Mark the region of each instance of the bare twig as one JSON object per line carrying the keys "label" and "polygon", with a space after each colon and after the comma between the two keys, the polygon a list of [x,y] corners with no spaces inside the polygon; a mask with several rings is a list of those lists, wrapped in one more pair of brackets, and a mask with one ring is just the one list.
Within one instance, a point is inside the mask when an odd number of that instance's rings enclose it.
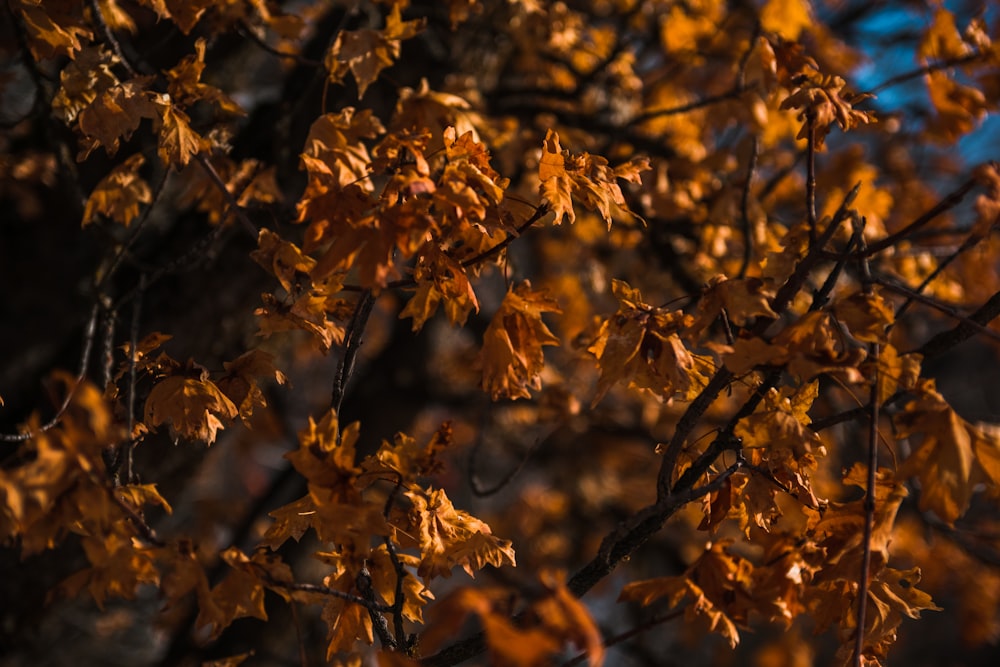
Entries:
{"label": "bare twig", "polygon": [[92,19],[107,44],[118,58],[121,64],[132,78],[140,75],[133,66],[122,50],[121,46],[106,22],[98,2],[98,0],[86,0],[87,5],[90,10]]}
{"label": "bare twig", "polygon": [[351,320],[346,331],[343,346],[344,351],[337,368],[334,380],[331,398],[331,406],[339,415],[347,384],[353,372],[357,354],[362,343],[362,336],[369,318],[376,298],[371,290],[366,290],[361,296],[356,306]]}
{"label": "bare twig", "polygon": [[[870,387],[869,410],[868,466],[864,504],[865,518],[862,547],[862,561],[859,580],[856,616],[857,621],[853,659],[855,667],[862,667],[862,660],[864,649],[864,632],[869,584],[869,571],[871,566],[872,550],[871,542],[874,528],[876,505],[876,478],[878,462],[879,385],[880,381],[879,367],[880,344],[877,340],[869,343],[869,357],[872,361],[873,376]],[[864,253],[863,218],[855,226],[854,235],[861,251],[861,270],[865,293],[869,294],[873,293],[873,280],[869,261]]]}
{"label": "bare twig", "polygon": [[[471,258],[461,262],[462,268],[468,268],[499,255],[502,251],[518,238],[529,228],[536,223],[550,211],[549,206],[543,203],[535,207],[534,213],[513,232],[509,233],[504,240]],[[418,282],[412,278],[387,282],[385,289],[395,289],[415,286]],[[341,291],[365,292],[368,288],[357,285],[344,285]]]}
{"label": "bare twig", "polygon": [[198,153],[195,158],[209,177],[210,179],[226,200],[229,207],[239,220],[248,233],[255,239],[258,237],[258,230],[255,224],[249,218],[227,186],[213,166],[206,155],[202,153]]}
{"label": "bare twig", "polygon": [[84,380],[86,376],[93,345],[96,334],[98,317],[101,309],[99,303],[94,303],[84,333],[84,343],[78,371],[72,385],[68,388],[67,395],[53,417],[47,422],[33,431],[27,431],[15,434],[0,434],[0,441],[9,442],[24,442],[56,426],[69,406],[79,386]]}
{"label": "bare twig", "polygon": [[686,113],[736,98],[746,90],[745,86],[741,84],[736,84],[729,90],[719,94],[705,97],[677,106],[650,110],[636,116],[630,121],[630,125],[640,124],[648,120]]}
{"label": "bare twig", "polygon": [[[964,325],[978,333],[994,340],[1000,341],[1000,333],[964,315],[954,308],[940,302],[933,298],[922,294],[906,286],[884,277],[876,277],[872,280],[877,284],[899,294],[907,297],[908,301],[916,301],[929,306],[959,321],[960,325]],[[896,320],[899,316],[899,310],[897,310]]]}
{"label": "bare twig", "polygon": [[[635,627],[628,630],[607,638],[603,642],[605,647],[610,647],[622,643],[659,625],[676,619],[682,616],[685,612],[685,608],[681,607],[671,611],[655,615],[646,621]],[[571,667],[582,663],[589,658],[589,653],[583,652],[564,664],[563,667]]]}
{"label": "bare twig", "polygon": [[971,63],[984,57],[984,54],[977,49],[971,53],[965,55],[933,62],[919,68],[898,74],[884,81],[873,88],[868,92],[875,94],[888,88],[918,77],[937,71]]}
{"label": "bare twig", "polygon": [[807,175],[805,187],[806,193],[806,208],[810,242],[815,245],[817,234],[816,187],[815,161],[816,149],[816,138],[815,111],[809,109],[806,113],[807,133],[807,140],[806,163]]}
{"label": "bare twig", "polygon": [[300,65],[314,68],[323,66],[322,62],[305,57],[299,54],[282,51],[273,47],[260,37],[244,19],[238,24],[237,29],[239,33],[246,37],[263,50],[278,57],[291,60]]}
{"label": "bare twig", "polygon": [[977,182],[974,178],[970,178],[961,185],[943,198],[929,210],[905,227],[881,240],[869,245],[866,252],[870,256],[878,253],[887,248],[895,245],[906,238],[915,231],[932,221],[938,216],[960,203],[966,194],[976,186]]}

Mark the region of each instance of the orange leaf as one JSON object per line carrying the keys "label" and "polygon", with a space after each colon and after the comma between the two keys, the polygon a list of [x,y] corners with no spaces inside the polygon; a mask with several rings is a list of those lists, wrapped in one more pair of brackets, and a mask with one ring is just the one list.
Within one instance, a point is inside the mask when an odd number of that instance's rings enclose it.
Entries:
{"label": "orange leaf", "polygon": [[127,228],[131,222],[139,213],[141,204],[149,204],[152,200],[152,193],[146,181],[138,175],[138,171],[145,161],[143,154],[135,154],[114,169],[98,183],[88,199],[84,210],[82,226],[86,227],[96,219],[98,215],[104,215]]}
{"label": "orange leaf", "polygon": [[185,377],[175,375],[165,379],[153,387],[145,403],[145,422],[152,427],[169,422],[171,431],[181,437],[196,439],[211,444],[215,442],[217,431],[225,427],[222,420],[230,421],[239,414],[236,407],[211,380]]}
{"label": "orange leaf", "polygon": [[558,305],[542,293],[533,291],[527,281],[508,291],[485,333],[481,357],[483,368],[482,388],[489,392],[493,399],[530,397],[529,389],[539,389],[541,385],[540,375],[544,365],[543,345],[557,345],[559,341],[546,326],[542,320],[542,312],[559,312]]}
{"label": "orange leaf", "polygon": [[160,105],[160,125],[158,141],[158,154],[165,165],[181,167],[186,166],[192,157],[209,148],[209,143],[190,127],[190,119],[184,112],[169,103]]}

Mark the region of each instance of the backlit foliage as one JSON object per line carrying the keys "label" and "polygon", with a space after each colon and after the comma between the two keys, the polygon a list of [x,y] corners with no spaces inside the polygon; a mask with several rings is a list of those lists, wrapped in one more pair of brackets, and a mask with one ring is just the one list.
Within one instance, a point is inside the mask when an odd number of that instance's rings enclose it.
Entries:
{"label": "backlit foliage", "polygon": [[1,21],[0,242],[10,306],[2,308],[0,519],[4,569],[1,651],[26,664],[304,664],[454,665],[471,658],[497,665],[742,664],[972,664],[1000,640],[1000,430],[996,386],[1000,304],[1000,169],[996,163],[1000,13],[989,3],[880,3],[825,0],[604,0],[593,2],[533,0],[226,0],[9,0]]}

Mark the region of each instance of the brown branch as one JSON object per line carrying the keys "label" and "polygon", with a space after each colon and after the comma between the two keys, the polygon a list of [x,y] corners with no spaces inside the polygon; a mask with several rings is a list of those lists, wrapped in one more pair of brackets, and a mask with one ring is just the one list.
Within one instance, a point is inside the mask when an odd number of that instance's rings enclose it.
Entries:
{"label": "brown branch", "polygon": [[345,334],[343,346],[344,351],[337,368],[332,389],[330,406],[339,415],[347,384],[354,370],[357,354],[362,343],[362,337],[376,299],[371,290],[366,290],[359,299]]}
{"label": "brown branch", "polygon": [[[975,333],[981,334],[994,340],[1000,341],[1000,333],[981,324],[960,313],[954,308],[938,301],[932,297],[921,294],[913,289],[890,280],[884,277],[876,277],[873,281],[877,284],[906,297],[910,300],[917,301],[933,308],[957,320],[961,323],[975,330]],[[895,318],[899,318],[899,310]]]}
{"label": "brown branch", "polygon": [[[920,294],[934,280],[955,260],[962,254],[979,243],[983,238],[976,235],[969,235],[955,250],[945,257],[941,259],[931,273],[923,279],[919,285],[914,289],[915,294]],[[916,298],[916,295],[910,295],[906,300],[896,311],[895,318],[897,320],[905,313]]]}
{"label": "brown branch", "polygon": [[90,10],[95,25],[108,45],[119,60],[121,64],[127,71],[130,77],[137,77],[139,74],[125,55],[120,44],[107,24],[100,8],[98,0],[86,0],[87,5]]}
{"label": "brown branch", "polygon": [[263,50],[280,58],[292,60],[299,65],[316,68],[323,67],[323,62],[308,58],[296,53],[282,51],[270,45],[255,32],[252,27],[245,20],[241,20],[237,26],[237,31],[241,34],[249,39],[256,45]]}
{"label": "brown branch", "polygon": [[806,184],[806,208],[810,242],[812,244],[816,243],[817,231],[816,188],[815,156],[816,152],[816,134],[815,111],[810,109],[806,112],[807,136],[806,169],[807,173]]}
{"label": "brown branch", "polygon": [[[235,198],[210,162],[207,156],[202,153],[197,153],[195,158],[220,192],[226,200],[228,205],[250,235],[255,239],[258,237],[259,231],[256,226],[249,218],[240,206]],[[222,223],[220,220],[220,227]]]}
{"label": "brown branch", "polygon": [[666,108],[649,110],[631,119],[629,123],[630,126],[640,124],[648,120],[686,113],[736,98],[746,90],[745,85],[737,84],[727,91],[716,95],[709,96],[680,105]]}
{"label": "brown branch", "polygon": [[[869,574],[872,556],[872,538],[874,530],[876,503],[876,478],[878,463],[879,379],[879,369],[880,345],[878,341],[869,343],[869,357],[872,361],[873,377],[870,385],[868,450],[866,490],[863,507],[865,512],[862,548],[862,559],[858,590],[856,617],[857,621],[853,661],[856,667],[861,667],[864,648],[864,634],[869,584]],[[855,236],[862,252],[861,269],[865,292],[870,295],[873,291],[873,280],[869,261],[863,252],[865,243],[863,235],[864,223],[863,218],[855,227]]]}
{"label": "brown branch", "polygon": [[925,359],[937,356],[981,332],[983,328],[1000,314],[1000,291],[993,295],[982,306],[952,329],[939,333],[926,342],[915,351],[923,355]]}
{"label": "brown branch", "polygon": [[885,249],[894,245],[905,239],[913,232],[932,221],[938,216],[960,203],[966,194],[974,188],[977,183],[976,178],[968,178],[963,184],[943,198],[929,210],[900,230],[879,241],[873,243],[868,246],[866,254],[870,256],[878,253]]}

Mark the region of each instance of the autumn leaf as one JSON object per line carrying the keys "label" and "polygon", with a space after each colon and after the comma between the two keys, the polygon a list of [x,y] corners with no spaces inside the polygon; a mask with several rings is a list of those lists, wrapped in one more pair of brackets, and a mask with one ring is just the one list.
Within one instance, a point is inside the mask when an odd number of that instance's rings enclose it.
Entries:
{"label": "autumn leaf", "polygon": [[202,373],[198,377],[170,376],[156,384],[150,392],[145,405],[145,421],[151,428],[168,423],[174,436],[200,440],[210,445],[215,442],[217,432],[238,415],[238,409],[216,384],[207,378],[207,373]]}
{"label": "autumn leaf", "polygon": [[153,94],[145,89],[153,79],[146,77],[134,79],[109,88],[95,98],[94,102],[81,111],[78,116],[78,128],[84,136],[81,142],[81,150],[77,160],[84,160],[97,146],[104,146],[107,153],[112,156],[119,149],[120,139],[128,140],[137,129],[143,118],[154,119],[158,118],[158,111]]}
{"label": "autumn leaf", "polygon": [[[853,106],[873,96],[869,94],[855,94],[845,90],[846,81],[835,75],[825,75],[815,72],[793,76],[791,93],[781,104],[781,109],[800,109],[799,120],[805,120],[810,114],[814,117],[815,140],[818,149],[825,145],[825,138],[834,123],[838,124],[842,130],[847,131],[860,125],[875,122],[875,112],[855,110]],[[797,139],[806,139],[809,134],[809,123],[805,122],[798,134]]]}
{"label": "autumn leaf", "polygon": [[413,491],[405,492],[413,504],[412,513],[414,524],[419,527],[419,537],[421,556],[417,573],[426,580],[441,576],[450,577],[454,567],[460,565],[470,576],[487,565],[501,567],[506,564],[515,566],[515,556],[510,541],[494,537],[488,525],[463,511],[455,508],[442,488],[428,493]]}
{"label": "autumn leaf", "polygon": [[41,3],[22,0],[16,4],[28,34],[31,52],[37,60],[52,58],[58,55],[63,55],[73,58],[82,47],[81,39],[90,39],[93,34],[84,24],[82,12],[65,13],[66,6],[43,7]]}
{"label": "autumn leaf", "polygon": [[643,302],[641,294],[624,282],[616,280],[611,285],[619,304],[618,312],[603,323],[595,341],[587,350],[597,358],[602,372],[592,404],[596,405],[614,384],[621,383],[626,386],[647,389],[669,400],[677,392],[683,396],[703,385],[705,378],[696,367],[696,359],[687,349],[678,334],[693,324],[695,319],[680,312],[657,308]]}
{"label": "autumn leaf", "polygon": [[994,431],[980,429],[961,418],[935,389],[932,381],[924,380],[919,387],[919,397],[907,404],[894,420],[897,427],[897,437],[921,436],[920,443],[901,465],[898,474],[901,478],[916,477],[921,483],[919,505],[922,511],[930,510],[950,524],[964,514],[968,507],[980,470],[995,486],[1000,478],[1000,470],[997,466],[1000,439]]}
{"label": "autumn leaf", "polygon": [[186,166],[192,157],[208,149],[209,143],[190,127],[190,117],[171,103],[158,102],[160,123],[158,141],[158,154],[165,165],[181,167]]}
{"label": "autumn leaf", "polygon": [[85,227],[95,221],[99,215],[103,215],[126,227],[138,216],[141,204],[149,204],[152,200],[152,193],[147,183],[137,172],[144,163],[146,158],[141,154],[135,154],[116,167],[98,183],[86,202],[81,226]]}
{"label": "autumn leaf", "polygon": [[559,341],[542,321],[542,312],[559,312],[558,304],[543,294],[532,290],[530,283],[524,282],[509,290],[486,331],[480,358],[483,366],[482,388],[495,400],[502,398],[530,398],[529,389],[539,389],[541,385],[540,375],[544,366],[543,345],[557,345]]}
{"label": "autumn leaf", "polygon": [[255,407],[265,407],[267,402],[258,383],[258,378],[269,378],[280,384],[287,384],[287,377],[274,366],[274,356],[258,349],[247,352],[232,362],[224,362],[226,373],[216,383],[220,390],[236,405],[240,418],[247,424],[252,415]]}
{"label": "autumn leaf", "polygon": [[624,196],[617,182],[618,177],[637,183],[641,172],[651,168],[647,158],[635,158],[628,164],[612,169],[605,158],[585,153],[574,155],[561,147],[558,134],[550,129],[546,135],[539,163],[540,194],[555,213],[555,224],[560,224],[565,216],[571,224],[576,218],[572,203],[574,196],[589,209],[598,211],[610,228],[612,221],[612,205],[627,210]]}
{"label": "autumn leaf", "polygon": [[369,85],[377,79],[381,71],[394,63],[400,52],[401,41],[417,35],[424,28],[425,20],[421,19],[402,21],[399,4],[394,4],[390,13],[386,18],[386,26],[382,31],[367,29],[340,32],[325,57],[324,63],[329,73],[329,78],[332,83],[340,83],[349,70],[357,83],[359,99],[363,97]]}

